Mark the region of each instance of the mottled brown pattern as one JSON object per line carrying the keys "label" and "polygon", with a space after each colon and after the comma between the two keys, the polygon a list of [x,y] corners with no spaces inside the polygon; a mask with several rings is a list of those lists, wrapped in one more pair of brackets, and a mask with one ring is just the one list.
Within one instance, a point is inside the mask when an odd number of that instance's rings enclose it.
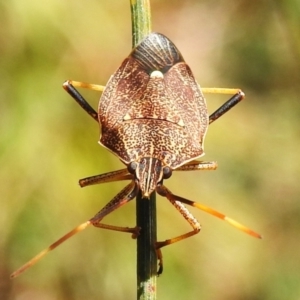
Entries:
{"label": "mottled brown pattern", "polygon": [[[204,154],[203,149],[203,141],[208,125],[208,115],[205,100],[198,86],[190,69],[173,43],[161,34],[152,33],[133,50],[129,57],[125,59],[121,66],[110,79],[100,100],[99,107],[99,119],[101,127],[100,143],[119,157],[123,162],[127,164],[133,161],[140,161],[141,157],[152,157],[161,160],[163,166],[168,166],[174,169]],[[154,76],[153,71],[159,70],[163,76],[159,73]]]}

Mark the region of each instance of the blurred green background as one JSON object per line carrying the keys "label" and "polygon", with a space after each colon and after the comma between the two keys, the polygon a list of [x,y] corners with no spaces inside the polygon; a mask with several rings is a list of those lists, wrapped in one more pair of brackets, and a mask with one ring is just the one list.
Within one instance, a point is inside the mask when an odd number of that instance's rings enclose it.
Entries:
{"label": "blurred green background", "polygon": [[[165,267],[164,273],[158,280],[158,299],[273,299],[300,299],[300,160],[299,103],[300,87],[300,5],[298,0],[276,1],[171,1],[151,0],[153,29],[166,35],[177,45],[202,87],[241,87],[246,94],[246,99],[209,128],[205,144],[206,160],[216,160],[220,164],[216,172],[175,173],[166,184],[174,193],[210,206],[249,226],[263,235],[264,240],[257,240],[200,211],[191,209],[203,226],[200,234],[163,250]],[[131,25],[129,1],[38,1],[34,0],[22,1],[11,0],[0,2],[0,124],[1,128],[0,151],[0,184],[1,198],[0,221],[0,299],[34,300],[39,299],[136,299],[136,283],[135,242],[126,234],[89,228],[65,243],[21,276],[13,280],[9,280],[10,273],[72,228],[90,218],[124,186],[124,182],[96,186],[80,189],[77,183],[79,178],[102,173],[123,167],[116,157],[97,144],[99,132],[98,125],[60,88],[65,79],[104,84],[131,50]],[[158,197],[159,239],[165,239],[189,230],[189,226],[166,200]],[[133,202],[106,218],[107,223],[131,226],[135,225],[135,203]],[[210,113],[228,99],[221,95],[206,95]],[[100,95],[92,91],[81,91],[95,108]]]}

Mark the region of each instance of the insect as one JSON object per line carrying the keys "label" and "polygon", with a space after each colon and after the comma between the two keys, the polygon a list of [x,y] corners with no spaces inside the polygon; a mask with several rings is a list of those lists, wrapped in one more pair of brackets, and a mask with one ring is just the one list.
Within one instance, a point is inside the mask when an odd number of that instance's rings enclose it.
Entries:
{"label": "insect", "polygon": [[[213,170],[217,169],[217,163],[197,160],[204,155],[203,145],[208,126],[216,120],[244,98],[244,93],[238,89],[200,89],[189,67],[176,47],[167,37],[158,33],[151,33],[133,50],[110,79],[105,87],[73,81],[66,81],[63,87],[76,101],[100,126],[100,138],[99,143],[113,153],[127,166],[123,169],[79,180],[80,187],[122,180],[130,180],[129,184],[124,188],[102,209],[90,220],[78,226],[39,254],[18,270],[12,274],[12,278],[18,275],[36,262],[47,253],[72,236],[92,224],[96,227],[133,233],[134,237],[138,235],[139,228],[118,227],[101,223],[102,219],[108,214],[132,200],[140,190],[144,199],[149,197],[154,191],[169,200],[192,227],[191,231],[176,237],[161,242],[157,242],[156,247],[158,251],[163,247],[197,234],[200,230],[200,224],[187,209],[184,204],[198,208],[226,221],[241,230],[260,239],[260,235],[230,218],[208,207],[173,194],[164,184],[164,180],[169,179],[174,171]],[[217,110],[209,116],[203,92],[233,94],[231,98]],[[87,88],[103,92],[99,102],[98,112],[95,111],[76,89],[76,87]]]}

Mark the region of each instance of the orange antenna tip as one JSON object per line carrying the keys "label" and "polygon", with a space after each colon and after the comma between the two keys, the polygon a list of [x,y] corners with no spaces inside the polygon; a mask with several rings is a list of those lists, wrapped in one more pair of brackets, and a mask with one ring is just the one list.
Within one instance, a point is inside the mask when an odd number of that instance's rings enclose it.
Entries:
{"label": "orange antenna tip", "polygon": [[86,222],[81,224],[69,232],[58,240],[42,251],[37,255],[17,270],[11,274],[10,278],[12,279],[18,276],[29,268],[36,263],[49,252],[54,249],[68,239],[77,233],[83,230],[89,225],[92,223],[88,221]]}
{"label": "orange antenna tip", "polygon": [[217,211],[213,209],[202,204],[187,200],[182,201],[187,204],[191,205],[210,214],[223,220],[226,221],[233,226],[238,229],[254,237],[262,239],[261,238],[263,237],[261,235],[257,233],[243,225],[236,221]]}
{"label": "orange antenna tip", "polygon": [[246,227],[238,222],[226,216],[224,219],[226,221],[233,226],[242,231],[252,236],[257,238],[262,239],[262,236],[259,234],[255,232],[247,227]]}

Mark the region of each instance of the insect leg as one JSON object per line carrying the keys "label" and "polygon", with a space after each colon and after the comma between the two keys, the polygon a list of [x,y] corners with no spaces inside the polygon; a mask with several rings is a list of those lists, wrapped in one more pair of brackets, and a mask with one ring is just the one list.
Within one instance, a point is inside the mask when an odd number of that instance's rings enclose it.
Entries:
{"label": "insect leg", "polygon": [[192,236],[200,232],[201,227],[199,223],[196,219],[187,209],[181,202],[177,200],[177,196],[172,194],[166,187],[162,185],[158,185],[156,190],[158,194],[162,196],[167,198],[171,203],[181,214],[187,221],[191,226],[194,229],[191,231],[176,237],[160,242],[156,242],[157,249],[159,249],[163,247],[174,243]]}
{"label": "insect leg", "polygon": [[98,91],[103,91],[105,87],[92,84],[85,83],[69,80],[67,80],[67,81],[63,83],[63,87],[79,105],[95,120],[98,122],[98,114],[90,105],[84,98],[76,89],[75,86],[77,87],[86,88]]}
{"label": "insect leg", "polygon": [[200,232],[201,228],[200,224],[196,219],[181,202],[175,200],[174,195],[162,185],[161,185],[157,187],[157,193],[164,197],[166,197],[171,203],[181,214],[188,222],[191,226],[192,226],[193,230],[184,234],[181,235],[164,241],[156,242],[156,249],[158,261],[158,269],[157,274],[160,275],[163,271],[163,257],[162,253],[161,248],[174,243],[178,242],[182,240],[190,237]]}
{"label": "insect leg", "polygon": [[82,231],[90,225],[93,225],[100,228],[132,233],[134,238],[139,234],[139,228],[133,228],[113,226],[111,225],[100,224],[100,221],[107,215],[118,208],[124,205],[134,198],[138,190],[138,188],[134,181],[133,181],[128,185],[119,193],[101,210],[92,218],[88,221],[81,224],[66,234],[41,252],[17,270],[11,274],[11,278],[14,278],[18,276],[37,262],[48,253],[53,250],[61,244],[77,233]]}
{"label": "insect leg", "polygon": [[114,171],[98,175],[96,175],[85,178],[79,180],[79,185],[82,187],[98,184],[116,181],[127,180],[133,179],[133,175],[129,173],[127,169],[122,169],[120,170]]}
{"label": "insect leg", "polygon": [[242,100],[245,98],[245,94],[239,89],[216,88],[215,88],[201,88],[202,93],[208,93],[229,94],[233,94],[233,96],[219,108],[213,113],[209,116],[209,124],[210,124],[219,118],[237,104]]}
{"label": "insect leg", "polygon": [[194,161],[189,162],[184,165],[179,167],[176,169],[173,170],[176,171],[188,171],[205,170],[216,170],[218,165],[217,166],[217,162],[211,161],[213,162],[198,161],[194,160]]}
{"label": "insect leg", "polygon": [[73,87],[77,87],[84,88],[96,91],[103,92],[105,88],[106,87],[101,85],[95,84],[86,83],[72,80],[68,80],[62,85],[69,83],[70,85],[71,83]]}
{"label": "insect leg", "polygon": [[126,204],[130,201],[136,196],[139,189],[137,184],[133,181],[122,190],[103,208],[92,218],[89,221],[92,225],[99,228],[117,231],[125,232],[129,232],[133,234],[131,237],[136,238],[139,233],[140,228],[136,227],[132,228],[109,225],[100,223],[101,221],[104,217],[120,207]]}

